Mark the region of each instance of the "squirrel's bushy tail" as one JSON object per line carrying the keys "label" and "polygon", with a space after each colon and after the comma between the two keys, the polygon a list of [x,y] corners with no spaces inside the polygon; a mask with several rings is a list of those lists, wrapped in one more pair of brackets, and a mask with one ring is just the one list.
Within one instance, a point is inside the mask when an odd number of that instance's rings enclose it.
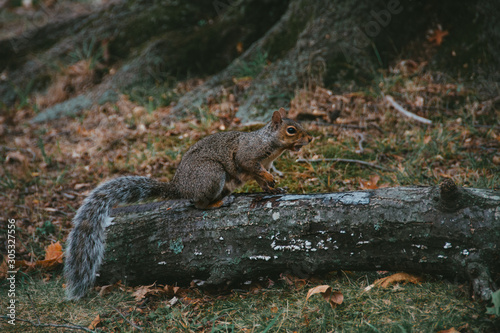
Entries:
{"label": "squirrel's bushy tail", "polygon": [[64,271],[66,279],[66,294],[68,299],[80,299],[94,285],[96,274],[104,256],[105,246],[105,228],[110,224],[112,219],[109,215],[111,208],[118,203],[132,203],[152,197],[178,198],[177,192],[172,184],[157,181],[146,177],[127,176],[110,180],[100,185],[91,192],[77,212],[73,220],[74,228],[68,236]]}

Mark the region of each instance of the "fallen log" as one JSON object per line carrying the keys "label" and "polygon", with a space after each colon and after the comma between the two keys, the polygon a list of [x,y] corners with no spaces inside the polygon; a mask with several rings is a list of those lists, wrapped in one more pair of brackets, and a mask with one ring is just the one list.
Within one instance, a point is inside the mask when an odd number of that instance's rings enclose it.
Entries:
{"label": "fallen log", "polygon": [[119,280],[131,284],[170,283],[187,284],[194,279],[216,284],[249,280],[265,276],[272,277],[286,271],[299,275],[318,273],[341,269],[348,270],[386,270],[437,274],[454,278],[470,280],[476,297],[487,301],[496,288],[493,276],[500,274],[500,192],[495,190],[458,188],[452,181],[446,181],[438,187],[404,187],[352,192],[297,195],[275,195],[259,194],[237,195],[229,206],[213,210],[197,210],[184,201],[169,201],[118,208],[113,211],[114,223],[109,227],[105,260],[100,273],[99,283],[110,283]]}

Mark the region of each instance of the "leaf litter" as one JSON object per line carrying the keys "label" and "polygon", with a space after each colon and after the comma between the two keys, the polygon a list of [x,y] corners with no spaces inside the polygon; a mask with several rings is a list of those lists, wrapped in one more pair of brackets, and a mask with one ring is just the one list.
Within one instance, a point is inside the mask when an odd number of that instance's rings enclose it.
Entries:
{"label": "leaf litter", "polygon": [[[8,216],[16,219],[17,231],[16,253],[22,266],[46,270],[61,266],[62,250],[49,251],[48,244],[64,241],[71,227],[71,218],[85,196],[101,181],[119,175],[134,174],[154,177],[166,181],[172,177],[183,153],[189,146],[202,137],[223,130],[250,130],[255,128],[241,123],[237,117],[238,101],[231,89],[224,89],[200,108],[200,112],[179,120],[172,117],[170,105],[152,110],[122,94],[116,103],[92,107],[75,120],[59,119],[47,124],[31,124],[27,121],[36,114],[34,104],[49,105],[69,97],[59,93],[64,85],[84,89],[92,73],[87,64],[80,63],[66,70],[55,80],[51,96],[32,96],[29,105],[0,118],[0,154],[4,162],[0,174],[0,183],[3,193],[0,204]],[[434,185],[442,178],[452,178],[457,184],[498,188],[498,167],[500,163],[500,136],[497,104],[476,100],[474,93],[457,83],[439,82],[437,74],[425,70],[425,64],[407,60],[399,63],[385,73],[377,87],[368,91],[342,93],[319,87],[297,90],[290,108],[290,115],[302,121],[315,137],[315,143],[304,149],[299,157],[321,159],[335,158],[356,159],[396,169],[395,173],[367,169],[362,165],[336,163],[333,168],[328,161],[318,165],[295,163],[296,155],[286,155],[275,163],[285,176],[279,181],[296,193],[354,190],[413,184]],[[211,299],[197,296],[188,297],[176,287],[142,286],[132,289],[118,285],[100,287],[103,295],[116,288],[133,293],[137,301],[158,297],[171,297],[197,306]],[[380,92],[391,95],[404,109],[433,121],[433,126],[426,126],[400,116],[379,96]],[[291,276],[282,276],[283,282],[298,289],[304,288],[308,281]],[[332,307],[341,296],[325,287],[323,292],[318,291]],[[174,89],[180,95],[203,81],[180,82]],[[253,284],[254,293],[266,292],[267,284]],[[244,192],[259,190],[254,183],[240,190]],[[394,279],[389,283],[412,282],[410,278]]]}

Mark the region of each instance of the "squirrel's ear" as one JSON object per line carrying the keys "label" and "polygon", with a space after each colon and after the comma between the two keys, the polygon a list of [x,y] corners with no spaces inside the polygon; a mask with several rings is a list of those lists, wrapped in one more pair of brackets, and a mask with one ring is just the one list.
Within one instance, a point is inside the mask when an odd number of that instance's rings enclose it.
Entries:
{"label": "squirrel's ear", "polygon": [[280,112],[278,111],[274,111],[272,118],[272,121],[273,125],[277,127],[278,125],[282,123],[282,118],[283,118]]}
{"label": "squirrel's ear", "polygon": [[287,114],[286,115],[286,110],[282,107],[281,107],[278,112],[280,113],[282,118],[286,118]]}

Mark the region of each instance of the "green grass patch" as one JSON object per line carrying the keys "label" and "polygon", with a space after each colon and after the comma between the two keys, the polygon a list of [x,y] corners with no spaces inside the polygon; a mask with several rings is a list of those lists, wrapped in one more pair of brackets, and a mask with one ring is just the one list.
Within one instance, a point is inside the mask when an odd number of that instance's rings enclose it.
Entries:
{"label": "green grass patch", "polygon": [[[365,287],[379,277],[374,273],[345,273],[340,276],[314,283],[308,282],[304,288],[298,288],[279,281],[272,287],[247,290],[235,289],[223,293],[212,294],[202,290],[189,290],[187,296],[174,303],[168,296],[153,297],[137,302],[132,298],[130,293],[117,290],[103,297],[97,296],[95,292],[78,302],[65,301],[60,278],[55,278],[45,282],[39,277],[19,276],[16,292],[17,318],[46,324],[79,325],[86,327],[99,315],[101,319],[98,331],[134,331],[132,323],[149,332],[393,332],[436,332],[440,330],[466,328],[465,332],[493,332],[500,327],[499,319],[486,314],[485,305],[471,302],[463,286],[440,280],[431,280],[418,285],[396,285],[387,289],[376,288],[364,292]],[[344,303],[333,309],[319,296],[313,296],[306,302],[307,290],[318,284],[327,284],[344,294]],[[29,331],[35,328],[29,323],[18,321],[15,328],[3,323],[3,332]],[[45,332],[58,331],[53,328],[45,328],[36,331]],[[0,291],[6,293],[6,285],[2,284]]]}

